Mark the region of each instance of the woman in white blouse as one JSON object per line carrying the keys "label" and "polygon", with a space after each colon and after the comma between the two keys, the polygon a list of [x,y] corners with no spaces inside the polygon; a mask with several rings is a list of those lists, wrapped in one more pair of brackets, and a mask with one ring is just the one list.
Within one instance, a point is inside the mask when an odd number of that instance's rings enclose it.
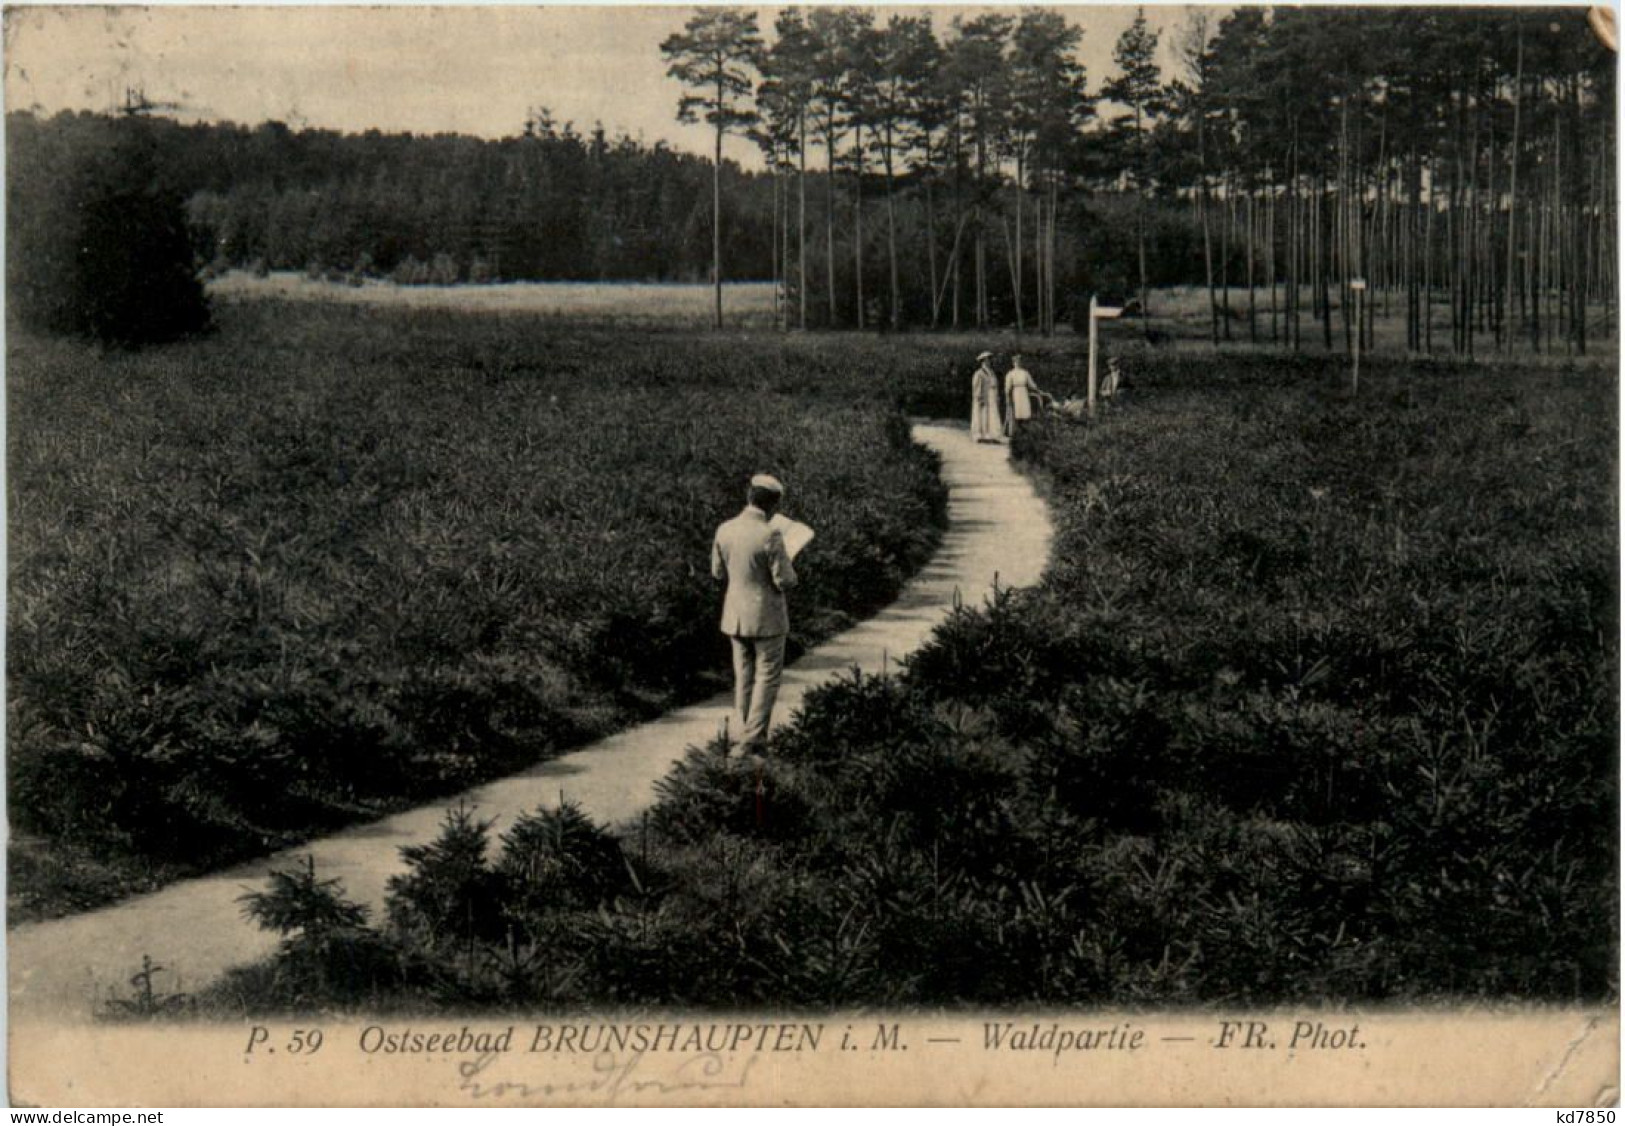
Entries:
{"label": "woman in white blouse", "polygon": [[1034,398],[1040,390],[1030,373],[1022,366],[1022,356],[1017,354],[1012,356],[1012,367],[1005,377],[1004,388],[1006,403],[1006,417],[1009,430],[1012,435],[1018,423],[1030,420],[1033,416],[1033,406]]}

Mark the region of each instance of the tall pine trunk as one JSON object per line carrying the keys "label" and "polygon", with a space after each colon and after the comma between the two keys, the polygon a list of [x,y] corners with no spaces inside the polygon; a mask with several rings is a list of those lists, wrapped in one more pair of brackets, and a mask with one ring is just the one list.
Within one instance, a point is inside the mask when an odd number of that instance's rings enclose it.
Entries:
{"label": "tall pine trunk", "polygon": [[1352,245],[1351,212],[1352,179],[1349,128],[1348,96],[1341,99],[1337,186],[1338,206],[1334,215],[1334,243],[1336,250],[1338,273],[1339,310],[1343,331],[1346,353],[1352,355],[1353,339],[1351,272],[1350,262]]}
{"label": "tall pine trunk", "polygon": [[1320,286],[1324,348],[1329,354],[1332,349],[1332,321],[1330,305],[1331,241],[1333,234],[1330,215],[1329,187],[1324,166],[1320,173],[1320,181],[1316,197],[1317,210],[1316,221],[1316,244],[1319,255],[1319,267],[1316,271]]}
{"label": "tall pine trunk", "polygon": [[1048,312],[1048,331],[1054,333],[1056,326],[1056,295],[1057,285],[1056,248],[1057,242],[1059,187],[1056,173],[1052,172],[1048,183],[1049,217],[1045,246],[1046,274],[1046,301]]}
{"label": "tall pine trunk", "polygon": [[1018,341],[1024,331],[1022,268],[1023,196],[1025,191],[1024,178],[1024,151],[1017,155],[1017,166],[1015,188],[1015,234],[1011,250],[1013,274],[1012,281]]}
{"label": "tall pine trunk", "polygon": [[826,119],[825,139],[827,160],[826,172],[826,279],[829,325],[833,329],[838,323],[834,246],[836,175],[836,153],[837,139],[834,128],[832,109]]}
{"label": "tall pine trunk", "polygon": [[1150,311],[1149,306],[1146,238],[1146,213],[1144,184],[1146,169],[1145,147],[1140,106],[1135,104],[1135,136],[1138,159],[1135,176],[1139,288],[1142,328],[1147,340],[1150,336]]}
{"label": "tall pine trunk", "polygon": [[1222,179],[1225,195],[1223,222],[1221,229],[1221,317],[1224,341],[1232,341],[1231,315],[1229,297],[1229,282],[1230,240],[1234,223],[1233,192],[1233,178],[1227,172]]}
{"label": "tall pine trunk", "polygon": [[855,318],[858,331],[865,329],[865,301],[863,285],[863,262],[862,195],[863,153],[860,128],[854,128],[854,240]]}
{"label": "tall pine trunk", "polygon": [[807,171],[806,162],[807,143],[806,110],[803,106],[798,112],[800,140],[799,149],[798,255],[799,285],[799,311],[800,329],[804,332],[807,328],[808,300],[806,206],[807,201],[806,192]]}
{"label": "tall pine trunk", "polygon": [[780,177],[776,145],[770,149],[769,157],[772,198],[771,243],[771,272],[774,284],[774,322],[777,327],[783,328],[785,312],[784,298],[785,282],[781,249],[781,204]]}
{"label": "tall pine trunk", "polygon": [[1287,305],[1288,322],[1287,329],[1294,351],[1301,350],[1300,310],[1302,275],[1300,268],[1300,259],[1302,251],[1301,222],[1301,207],[1299,195],[1299,164],[1297,134],[1297,121],[1294,116],[1292,143],[1289,162],[1290,172],[1288,180],[1287,265],[1288,278]]}
{"label": "tall pine trunk", "polygon": [[1266,220],[1265,267],[1269,282],[1270,324],[1271,343],[1280,344],[1280,331],[1277,289],[1277,195],[1272,168],[1266,168]]}
{"label": "tall pine trunk", "polygon": [[1045,237],[1045,192],[1046,172],[1041,168],[1036,171],[1035,216],[1033,227],[1033,272],[1036,308],[1035,312],[1037,331],[1042,335],[1048,335],[1049,330],[1048,313],[1045,294],[1047,267],[1044,255]]}
{"label": "tall pine trunk", "polygon": [[1249,343],[1256,345],[1258,341],[1255,281],[1256,216],[1256,193],[1249,189],[1246,199],[1246,270],[1248,298]]}
{"label": "tall pine trunk", "polygon": [[1422,310],[1423,314],[1423,350],[1431,356],[1433,350],[1432,330],[1433,326],[1433,301],[1434,233],[1436,206],[1436,162],[1430,157],[1427,163],[1428,175],[1427,209],[1425,219],[1423,246]]}
{"label": "tall pine trunk", "polygon": [[[1573,201],[1573,219],[1571,223],[1571,243],[1573,259],[1570,264],[1570,317],[1574,347],[1577,354],[1584,355],[1587,349],[1586,312],[1587,245],[1584,236],[1582,197],[1577,184],[1570,190]],[[1583,122],[1578,77],[1571,80],[1569,108],[1573,131],[1573,150],[1576,155],[1575,163],[1581,167],[1586,167],[1577,159],[1584,150]]]}
{"label": "tall pine trunk", "polygon": [[1198,128],[1199,189],[1196,201],[1202,231],[1205,277],[1209,309],[1210,328],[1212,343],[1216,348],[1219,343],[1219,316],[1215,290],[1210,221],[1211,202],[1209,194],[1209,180],[1205,160],[1205,119],[1199,119]]}
{"label": "tall pine trunk", "polygon": [[887,121],[884,154],[886,186],[886,197],[890,310],[889,322],[892,330],[897,330],[901,323],[901,309],[900,286],[896,239],[896,220],[894,190],[894,165],[892,127]]}
{"label": "tall pine trunk", "polygon": [[[715,157],[713,166],[713,271],[715,304],[714,317],[714,328],[721,329],[723,325],[720,214],[720,178],[724,133],[724,127],[719,122],[715,137]],[[719,82],[717,94],[717,104],[722,105],[724,93]]]}
{"label": "tall pine trunk", "polygon": [[952,157],[954,166],[953,189],[955,228],[955,237],[949,263],[952,294],[952,305],[951,326],[956,330],[960,328],[963,275],[961,241],[963,229],[967,222],[963,199],[962,139],[956,122],[953,135]]}
{"label": "tall pine trunk", "polygon": [[934,201],[934,179],[928,167],[926,174],[926,237],[930,285],[930,295],[933,299],[930,325],[934,329],[938,327],[939,320],[937,295],[939,291],[939,275],[937,253],[937,229]]}

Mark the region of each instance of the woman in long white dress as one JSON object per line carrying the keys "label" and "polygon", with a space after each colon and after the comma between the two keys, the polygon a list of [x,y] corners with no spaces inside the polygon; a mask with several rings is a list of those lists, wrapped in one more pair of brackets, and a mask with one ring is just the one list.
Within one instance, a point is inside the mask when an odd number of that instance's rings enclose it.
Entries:
{"label": "woman in long white dress", "polygon": [[998,376],[994,373],[989,365],[993,353],[983,352],[978,357],[980,365],[972,380],[971,434],[975,442],[998,442],[1003,432],[1000,405],[1000,389]]}
{"label": "woman in long white dress", "polygon": [[1030,420],[1033,416],[1033,399],[1040,390],[1030,374],[1022,365],[1022,357],[1018,354],[1012,357],[1012,367],[1005,377],[1004,388],[1006,403],[1006,419],[1012,435],[1018,423]]}

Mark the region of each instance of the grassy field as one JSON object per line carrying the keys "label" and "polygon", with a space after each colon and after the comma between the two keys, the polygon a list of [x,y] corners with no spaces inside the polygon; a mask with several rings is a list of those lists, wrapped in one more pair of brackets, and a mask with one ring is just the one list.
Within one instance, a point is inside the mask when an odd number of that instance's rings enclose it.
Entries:
{"label": "grassy field", "polygon": [[[1024,433],[1015,454],[1050,497],[1060,536],[1044,587],[957,614],[899,678],[848,681],[820,691],[775,745],[764,776],[701,747],[665,780],[645,837],[617,841],[569,810],[524,818],[497,842],[459,811],[393,888],[390,915],[365,926],[334,904],[341,891],[293,874],[268,889],[257,913],[287,937],[281,957],[223,982],[202,1004],[232,1014],[300,1006],[1176,1004],[1489,997],[1598,998],[1617,991],[1617,385],[1612,367],[1544,357],[1471,367],[1386,353],[1368,361],[1355,399],[1342,358],[1148,345],[1120,323],[1105,338],[1128,369],[1128,391],[1089,425],[1049,422]],[[216,337],[155,352],[121,355],[12,336],[9,393],[11,919],[68,911],[455,789],[590,738],[724,683],[704,543],[750,471],[771,467],[791,481],[793,510],[819,528],[820,567],[797,603],[798,646],[883,603],[933,544],[943,498],[928,459],[905,443],[904,415],[962,416],[974,352],[1014,347],[1011,338],[695,332],[688,311],[630,292],[587,318],[461,307],[457,290],[408,309],[389,300],[314,300],[248,290],[220,303]],[[1022,346],[1041,385],[1065,397],[1083,390],[1082,341],[1071,334]],[[1163,295],[1187,330],[1203,310]]]}
{"label": "grassy field", "polygon": [[392,888],[390,916],[365,927],[332,907],[343,891],[290,875],[255,907],[286,939],[280,957],[220,983],[203,1006],[234,1014],[319,1004],[390,1007],[1135,1005],[1601,998],[1617,994],[1617,385],[1611,368],[1474,369],[1379,363],[1352,400],[1337,368],[1302,358],[1174,356],[1141,360],[1136,388],[1091,426],[1046,423],[1022,435],[1016,454],[1047,491],[1060,527],[1052,568],[1042,588],[957,613],[898,678],[848,680],[819,691],[773,745],[765,773],[699,747],[665,780],[646,835],[617,841],[570,810],[527,818],[496,842],[460,810]]}
{"label": "grassy field", "polygon": [[[1149,320],[1120,322],[1107,327],[1111,336],[1127,342],[1145,325],[1164,347],[1212,347],[1212,324],[1206,286],[1180,286],[1152,290]],[[1249,326],[1247,288],[1231,283],[1228,294],[1228,332],[1224,313],[1225,289],[1216,285],[1212,300],[1220,306],[1221,347],[1228,351],[1278,349],[1271,335],[1270,291],[1266,284],[1253,291],[1258,340],[1254,344]],[[1372,339],[1366,351],[1389,356],[1404,355],[1407,344],[1404,293],[1373,290],[1367,297],[1373,302]],[[1618,346],[1618,312],[1600,303],[1587,308],[1588,351],[1594,356],[1607,356]],[[1538,351],[1524,335],[1514,342],[1511,356],[1518,364],[1567,362],[1575,353],[1561,337],[1547,341],[1547,325]],[[1303,352],[1314,355],[1326,354],[1324,329],[1311,313],[1314,297],[1310,287],[1301,288],[1300,337]],[[1447,295],[1436,294],[1432,303],[1432,338],[1434,356],[1447,357],[1451,342],[1450,307]],[[1347,355],[1351,344],[1344,336],[1341,299],[1334,286],[1330,355]],[[1475,359],[1484,360],[1500,356],[1492,331],[1478,331],[1474,340]],[[1287,340],[1286,286],[1276,287],[1276,328],[1280,340]]]}
{"label": "grassy field", "polygon": [[[411,309],[515,314],[534,324],[538,319],[566,324],[672,329],[709,327],[712,315],[713,289],[703,284],[565,283],[514,283],[405,286],[374,278],[352,284],[281,271],[262,278],[244,271],[231,271],[208,282],[216,302],[233,303],[279,300]],[[1153,290],[1150,317],[1102,323],[1103,348],[1131,353],[1144,349],[1147,331],[1154,340],[1156,353],[1195,349],[1208,353],[1212,346],[1208,290],[1198,285]],[[1255,289],[1258,343],[1250,342],[1247,289],[1233,285],[1229,288],[1229,332],[1220,346],[1228,354],[1280,350],[1271,338],[1270,297],[1267,287]],[[724,288],[724,323],[729,330],[770,329],[775,325],[772,282],[728,283]],[[1396,294],[1375,295],[1374,350],[1379,356],[1396,357],[1406,353],[1403,303]],[[1617,314],[1596,305],[1587,314],[1592,354],[1605,356],[1617,342]],[[1513,363],[1540,364],[1568,362],[1571,350],[1561,340],[1535,354],[1526,340],[1517,341]],[[1448,361],[1450,306],[1441,298],[1434,301],[1434,356]],[[1048,354],[1059,348],[1070,355],[1077,344],[1072,326],[1062,323],[1052,341],[1029,338],[1021,346]],[[1305,311],[1301,328],[1302,352],[1318,356],[1327,354],[1321,326]],[[986,342],[1008,349],[1019,346],[1010,325],[986,333]],[[1334,310],[1331,355],[1347,356],[1340,310]],[[1491,334],[1479,333],[1474,346],[1479,360],[1497,357]],[[1285,288],[1277,287],[1278,332],[1286,333]],[[1306,286],[1299,294],[1305,310],[1311,308],[1312,294]],[[980,349],[960,346],[961,359]],[[1224,289],[1219,287],[1213,299],[1223,301]]]}
{"label": "grassy field", "polygon": [[[269,299],[351,304],[395,308],[519,314],[529,319],[542,318],[672,327],[704,327],[710,324],[715,292],[709,284],[583,283],[579,282],[436,285],[400,285],[374,278],[357,285],[311,278],[303,274],[280,272],[261,278],[242,271],[232,271],[209,282],[209,294],[220,302],[262,301]],[[773,326],[773,283],[729,283],[724,286],[724,324],[731,328]]]}
{"label": "grassy field", "polygon": [[738,510],[748,475],[769,468],[791,484],[789,510],[817,527],[819,562],[798,594],[792,652],[885,603],[934,546],[944,501],[930,456],[908,443],[899,387],[926,401],[945,370],[930,347],[893,380],[886,346],[872,339],[806,341],[742,350],[737,339],[671,330],[631,341],[618,324],[574,327],[504,314],[268,300],[223,304],[213,338],[139,354],[112,353],[13,335],[9,344],[9,740],[11,921],[75,910],[505,773],[723,685],[728,659],[715,625],[719,595],[708,573],[708,540],[717,522]]}

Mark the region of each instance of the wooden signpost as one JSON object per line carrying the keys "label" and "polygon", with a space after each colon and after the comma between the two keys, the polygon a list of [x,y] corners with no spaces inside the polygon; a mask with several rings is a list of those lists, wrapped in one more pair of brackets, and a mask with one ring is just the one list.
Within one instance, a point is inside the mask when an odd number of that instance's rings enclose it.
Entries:
{"label": "wooden signpost", "polygon": [[1119,307],[1102,307],[1098,305],[1097,297],[1093,294],[1090,299],[1089,314],[1088,368],[1087,383],[1087,411],[1092,416],[1096,408],[1098,381],[1098,368],[1097,364],[1098,348],[1097,321],[1115,319],[1122,315],[1123,309]]}

